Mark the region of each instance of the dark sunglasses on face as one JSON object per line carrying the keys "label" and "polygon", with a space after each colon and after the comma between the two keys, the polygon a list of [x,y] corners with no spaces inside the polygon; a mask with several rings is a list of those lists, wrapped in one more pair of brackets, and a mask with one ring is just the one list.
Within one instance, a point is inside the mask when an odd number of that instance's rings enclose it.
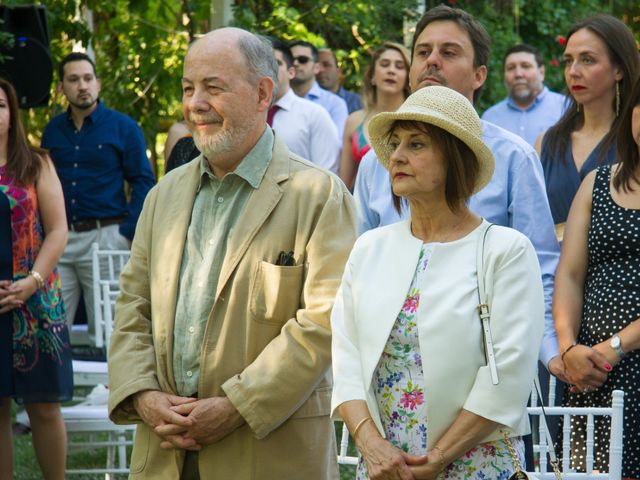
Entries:
{"label": "dark sunglasses on face", "polygon": [[303,65],[308,63],[311,59],[311,57],[310,57],[302,55],[301,56],[297,56],[293,58],[293,61]]}

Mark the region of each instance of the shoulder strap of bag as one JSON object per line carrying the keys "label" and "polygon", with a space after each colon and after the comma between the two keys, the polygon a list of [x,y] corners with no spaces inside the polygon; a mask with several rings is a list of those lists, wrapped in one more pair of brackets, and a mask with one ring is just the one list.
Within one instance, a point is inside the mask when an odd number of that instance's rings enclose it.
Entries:
{"label": "shoulder strap of bag", "polygon": [[[488,224],[479,237],[477,247],[476,262],[478,286],[478,309],[480,318],[482,325],[483,337],[486,361],[489,366],[493,385],[497,385],[499,381],[491,334],[490,321],[490,308],[488,298],[485,287],[484,249],[487,236],[489,229],[495,224]],[[562,476],[555,451],[554,443],[549,430],[546,414],[541,401],[541,405],[543,414],[540,419],[544,426],[549,450],[550,462],[553,468],[557,480],[562,480]],[[516,469],[516,474],[511,478],[529,478],[522,470],[507,432],[503,432],[504,436],[506,442]],[[536,374],[534,381],[539,396],[542,400],[541,388]]]}
{"label": "shoulder strap of bag", "polygon": [[499,378],[495,358],[490,325],[490,308],[486,292],[485,285],[484,250],[485,243],[488,232],[493,224],[488,224],[480,234],[478,239],[476,259],[476,265],[478,288],[478,310],[482,326],[483,338],[486,362],[490,369],[491,378],[494,385],[499,384]]}

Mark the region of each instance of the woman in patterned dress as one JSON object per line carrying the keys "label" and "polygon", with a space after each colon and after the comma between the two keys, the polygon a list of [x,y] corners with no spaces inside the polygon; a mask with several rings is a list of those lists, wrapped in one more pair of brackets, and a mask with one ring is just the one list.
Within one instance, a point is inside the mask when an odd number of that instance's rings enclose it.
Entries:
{"label": "woman in patterned dress", "polygon": [[[623,478],[640,479],[640,370],[640,83],[639,79],[635,84],[629,101],[622,111],[616,145],[619,164],[600,167],[585,177],[571,206],[556,277],[553,312],[566,373],[573,386],[565,395],[563,405],[579,407],[610,407],[612,390],[624,390],[624,435]],[[608,471],[608,442],[610,421],[596,418],[594,469]],[[572,462],[574,467],[584,471],[585,465],[586,423],[583,418],[572,419]]]}
{"label": "woman in patterned dress", "polygon": [[10,82],[0,78],[0,194],[7,199],[10,208],[11,230],[12,271],[0,280],[0,350],[13,353],[1,357],[0,369],[5,373],[0,378],[0,480],[12,479],[12,453],[11,398],[24,405],[30,420],[33,443],[38,463],[45,479],[64,479],[66,463],[66,435],[59,402],[71,399],[73,386],[69,339],[60,292],[60,282],[55,266],[66,244],[67,228],[62,189],[54,168],[45,151],[29,146],[21,122],[16,93]]}
{"label": "woman in patterned dress", "polygon": [[[411,219],[367,232],[357,240],[348,262],[332,314],[334,387],[332,401],[332,416],[344,419],[361,455],[356,475],[360,479],[507,479],[516,471],[516,463],[523,463],[524,450],[521,436],[530,430],[526,405],[534,376],[544,321],[542,288],[536,255],[528,239],[513,229],[490,225],[467,208],[468,198],[488,183],[495,167],[492,154],[482,141],[481,125],[474,108],[465,97],[446,87],[432,86],[415,91],[395,113],[381,113],[371,120],[369,130],[372,144],[382,164],[389,170],[396,209],[402,200],[410,203]],[[482,244],[483,272],[490,311],[492,348],[484,342],[478,311],[477,251]],[[493,377],[484,353],[493,353],[498,378]]]}

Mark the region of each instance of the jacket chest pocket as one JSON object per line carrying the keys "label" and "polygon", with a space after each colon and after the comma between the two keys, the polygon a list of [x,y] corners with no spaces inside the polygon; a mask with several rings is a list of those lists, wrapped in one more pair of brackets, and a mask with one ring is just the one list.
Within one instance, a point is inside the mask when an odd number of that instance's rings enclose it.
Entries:
{"label": "jacket chest pocket", "polygon": [[264,261],[260,261],[253,280],[250,299],[250,311],[252,316],[257,322],[273,325],[282,325],[294,316],[300,305],[301,292],[303,281],[304,265],[286,266],[275,265]]}

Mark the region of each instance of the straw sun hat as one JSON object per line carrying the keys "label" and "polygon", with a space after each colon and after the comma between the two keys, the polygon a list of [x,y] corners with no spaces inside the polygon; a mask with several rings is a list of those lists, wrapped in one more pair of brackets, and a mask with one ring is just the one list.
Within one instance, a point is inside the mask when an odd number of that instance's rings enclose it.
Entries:
{"label": "straw sun hat", "polygon": [[480,120],[474,108],[467,98],[450,88],[441,86],[431,86],[422,88],[407,98],[397,111],[379,113],[372,118],[369,124],[369,134],[371,143],[381,164],[388,169],[391,155],[393,151],[388,143],[390,128],[396,120],[404,120],[417,121],[436,126],[448,132],[462,141],[473,151],[479,161],[479,171],[473,193],[479,192],[490,180],[494,171],[494,158],[492,153],[482,140],[482,129]]}

